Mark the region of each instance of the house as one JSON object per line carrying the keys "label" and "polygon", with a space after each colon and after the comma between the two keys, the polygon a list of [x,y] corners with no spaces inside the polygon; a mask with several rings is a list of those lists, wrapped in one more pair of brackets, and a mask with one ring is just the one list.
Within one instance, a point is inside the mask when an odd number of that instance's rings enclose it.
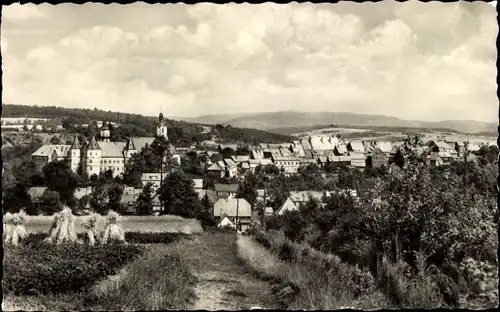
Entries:
{"label": "house", "polygon": [[309,141],[310,140],[305,139],[303,140],[301,140],[302,149],[306,152],[307,151],[311,151],[312,149],[312,147]]}
{"label": "house", "polygon": [[42,197],[44,193],[47,189],[47,187],[32,187],[28,189],[28,194],[30,195],[31,201],[37,210],[39,210],[38,209],[42,203]]}
{"label": "house", "polygon": [[334,155],[337,156],[341,156],[348,155],[348,150],[346,145],[342,143],[339,143],[333,150]]}
{"label": "house", "polygon": [[307,203],[311,198],[321,201],[323,197],[326,193],[327,197],[329,194],[328,192],[312,191],[291,191],[289,197],[292,202],[298,207],[301,204]]}
{"label": "house", "polygon": [[264,215],[266,216],[270,216],[274,215],[274,211],[272,207],[265,207],[264,210]]}
{"label": "house", "polygon": [[281,156],[279,157],[273,157],[274,165],[276,165],[279,169],[283,169],[286,174],[292,174],[297,173],[298,169],[299,169],[301,160],[300,158],[292,157],[285,157]]}
{"label": "house", "polygon": [[328,159],[329,162],[333,164],[341,165],[346,166],[350,166],[351,164],[351,156],[330,156]]}
{"label": "house", "polygon": [[365,148],[362,142],[356,141],[352,141],[347,144],[347,149],[349,153],[354,152],[361,153],[365,153]]}
{"label": "house", "polygon": [[426,157],[426,164],[431,167],[437,167],[442,165],[443,164],[443,160],[442,159],[438,154],[439,153],[432,153]]}
{"label": "house", "polygon": [[238,155],[236,156],[232,156],[231,158],[234,162],[238,163],[248,161],[250,158],[250,156],[246,156]]}
{"label": "house", "polygon": [[391,143],[392,142],[384,141],[380,141],[375,144],[376,149],[377,148],[387,156],[385,157],[390,157],[393,146]]}
{"label": "house", "polygon": [[214,185],[214,191],[215,191],[218,198],[226,198],[229,196],[236,196],[237,192],[238,192],[239,186],[238,184],[218,184],[218,183]]}
{"label": "house", "polygon": [[226,176],[231,178],[237,176],[238,174],[238,163],[237,163],[231,159],[227,158],[229,159],[224,159],[225,167],[226,170],[225,173]]}
{"label": "house", "polygon": [[31,158],[35,164],[37,170],[39,170],[49,163],[55,161],[60,161],[66,159],[71,146],[67,145],[56,145],[48,144],[42,146],[31,155]]}
{"label": "house", "polygon": [[193,179],[194,187],[194,189],[198,195],[200,192],[203,188],[203,179]]}
{"label": "house", "polygon": [[207,174],[212,176],[223,177],[225,176],[226,172],[226,166],[224,162],[222,161],[217,161],[207,168]]}
{"label": "house", "polygon": [[297,205],[292,201],[291,197],[288,197],[281,207],[278,209],[277,214],[278,215],[282,215],[286,212],[297,211],[298,209]]}
{"label": "house", "polygon": [[252,149],[250,152],[250,158],[256,160],[263,159],[264,157],[264,153],[262,149]]}
{"label": "house", "polygon": [[225,213],[221,218],[219,222],[217,223],[217,227],[220,228],[229,228],[236,229],[236,225],[234,221],[232,221]]}
{"label": "house", "polygon": [[199,200],[203,200],[205,196],[207,196],[210,203],[212,205],[220,198],[217,196],[217,192],[213,190],[207,190],[203,189],[199,191],[198,196]]}
{"label": "house", "polygon": [[303,167],[307,166],[311,164],[317,164],[317,160],[313,158],[305,158],[300,160],[300,166]]}
{"label": "house", "polygon": [[375,168],[378,168],[388,164],[388,156],[379,148],[375,148],[369,157],[371,157],[372,166]]}
{"label": "house", "polygon": [[244,199],[240,198],[235,198],[231,196],[227,198],[220,198],[214,205],[213,215],[216,219],[220,220],[226,215],[231,221],[236,222],[236,216],[238,219],[238,223],[242,225],[242,228],[247,227],[251,223],[252,215],[252,211],[250,203]]}
{"label": "house", "polygon": [[364,168],[366,165],[366,159],[364,153],[360,152],[350,152],[349,154],[351,158],[351,166],[359,168]]}
{"label": "house", "polygon": [[453,147],[449,145],[443,141],[434,140],[430,140],[427,145],[432,152],[447,152],[451,154],[453,158],[456,158],[458,154],[454,147]]}
{"label": "house", "polygon": [[310,138],[310,144],[312,148],[312,150],[320,152],[321,151],[329,150],[333,150],[334,149],[334,145],[332,144],[331,139],[330,137],[322,136],[313,136],[311,137]]}
{"label": "house", "polygon": [[218,143],[214,142],[216,141],[208,140],[204,140],[206,141],[202,141],[200,144],[202,147],[216,149],[218,148]]}
{"label": "house", "polygon": [[143,173],[141,177],[141,182],[144,187],[147,183],[151,183],[153,192],[160,188],[162,178],[164,179],[166,176],[166,174],[158,173]]}
{"label": "house", "polygon": [[297,157],[301,158],[305,157],[305,153],[303,148],[299,141],[294,141],[292,145],[291,146],[291,150],[293,154]]}

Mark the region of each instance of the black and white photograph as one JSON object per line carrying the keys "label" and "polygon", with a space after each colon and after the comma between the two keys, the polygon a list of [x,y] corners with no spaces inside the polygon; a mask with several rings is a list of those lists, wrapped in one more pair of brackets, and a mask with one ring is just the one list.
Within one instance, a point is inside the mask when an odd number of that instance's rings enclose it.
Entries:
{"label": "black and white photograph", "polygon": [[10,1],[1,6],[2,115],[1,124],[3,240],[2,311],[308,310],[451,309],[491,309],[498,306],[499,101],[497,94],[497,1],[422,2],[385,0],[377,2],[298,3],[149,3],[105,4],[99,2],[43,4]]}

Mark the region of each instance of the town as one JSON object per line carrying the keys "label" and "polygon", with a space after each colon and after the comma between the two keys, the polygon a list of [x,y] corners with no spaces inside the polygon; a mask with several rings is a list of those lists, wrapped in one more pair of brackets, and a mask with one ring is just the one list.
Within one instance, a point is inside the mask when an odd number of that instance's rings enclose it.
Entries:
{"label": "town", "polygon": [[495,1],[450,2],[388,1],[356,3],[342,0],[338,3],[148,4],[141,1],[124,5],[95,3],[50,5],[29,3],[2,5],[1,51],[2,57],[2,111],[1,122],[3,241],[2,311],[144,311],[189,310],[212,311],[267,310],[489,309],[498,306],[499,151],[497,60],[498,15]]}
{"label": "town", "polygon": [[[75,188],[70,206],[79,214],[87,214],[96,208],[92,206],[92,199],[100,192],[101,205],[107,205],[113,195],[114,210],[129,215],[149,213],[155,215],[166,213],[158,194],[170,170],[167,155],[171,159],[170,164],[179,167],[183,173],[192,176],[192,186],[200,201],[206,201],[208,213],[219,227],[235,227],[238,222],[240,230],[248,229],[252,222],[261,223],[264,217],[295,210],[311,198],[321,200],[323,193],[327,195],[335,191],[348,191],[355,194],[354,185],[342,190],[337,171],[342,168],[373,174],[389,173],[404,169],[410,154],[426,166],[431,168],[451,166],[455,162],[477,162],[488,156],[497,164],[498,149],[495,141],[472,142],[449,141],[446,137],[421,137],[409,134],[407,140],[395,141],[347,141],[339,135],[323,136],[318,135],[281,143],[261,143],[257,145],[230,143],[221,144],[212,139],[185,147],[176,147],[168,142],[168,129],[164,117],[160,114],[156,123],[156,136],[146,137],[132,137],[120,142],[110,141],[111,133],[117,126],[117,122],[97,121],[99,133],[81,142],[77,135],[67,144],[44,144],[31,154],[31,162],[35,171],[40,174],[51,164],[57,162],[66,163],[70,171],[84,180]],[[249,183],[244,181],[249,175],[253,177],[260,172],[273,173],[289,179],[312,171],[324,182],[309,188],[302,184],[295,189],[288,189],[285,197],[275,199],[276,190],[253,184],[253,189],[241,190]],[[38,214],[44,212],[38,208],[53,204],[54,196],[58,198],[47,185],[42,184],[26,188],[30,203]],[[165,145],[163,162],[152,162],[138,169],[133,167],[135,153],[159,152],[153,148],[155,140]],[[118,193],[112,195],[95,186],[101,176],[109,176]],[[146,188],[147,194],[149,208],[144,209],[143,195]],[[10,144],[6,142],[1,151],[8,149]],[[204,126],[203,131],[208,133],[210,126]],[[273,175],[266,174],[268,180]]]}

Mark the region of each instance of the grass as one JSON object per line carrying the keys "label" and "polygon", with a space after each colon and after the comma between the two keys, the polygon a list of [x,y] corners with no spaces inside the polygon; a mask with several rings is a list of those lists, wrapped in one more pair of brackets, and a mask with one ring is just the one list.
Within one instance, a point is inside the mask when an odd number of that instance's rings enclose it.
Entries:
{"label": "grass", "polygon": [[296,255],[295,260],[289,262],[281,261],[267,249],[255,241],[252,237],[246,236],[239,236],[237,242],[237,252],[240,259],[260,277],[280,282],[283,284],[290,284],[298,287],[298,292],[293,299],[288,302],[286,308],[291,309],[338,309],[348,307],[364,309],[370,309],[383,308],[387,306],[387,301],[381,293],[372,289],[367,288],[363,294],[357,295],[356,285],[352,284],[352,276],[339,272],[336,274],[330,273],[308,261],[301,261],[299,255]]}
{"label": "grass", "polygon": [[126,265],[118,274],[104,279],[95,284],[88,292],[79,292],[67,294],[51,294],[36,296],[6,296],[2,306],[3,310],[46,311],[81,311],[85,310],[98,311],[126,311],[145,310],[186,309],[195,298],[193,290],[196,280],[186,265],[177,254],[173,253],[164,245],[149,246],[142,256]]}
{"label": "grass", "polygon": [[[15,310],[36,311],[47,310],[51,311],[116,310],[142,310],[185,309],[191,304],[194,298],[193,288],[196,283],[196,279],[185,261],[179,255],[176,248],[170,248],[175,244],[185,245],[184,241],[188,243],[193,238],[180,234],[173,237],[162,238],[162,244],[152,244],[142,245],[143,252],[133,260],[127,263],[118,271],[113,271],[115,275],[102,277],[86,288],[66,293],[53,293],[17,296],[12,293],[4,295],[2,306],[3,310]],[[19,248],[7,248],[9,259],[21,256],[27,248],[35,248],[29,244]],[[143,237],[148,233],[138,233]],[[47,248],[59,248],[54,245]],[[168,236],[174,234],[162,233]],[[48,257],[54,261],[58,259]],[[60,259],[58,263],[65,263]],[[27,269],[26,264],[21,264]],[[160,234],[152,234],[156,237]],[[53,253],[52,249],[47,251]]]}
{"label": "grass", "polygon": [[110,310],[121,311],[177,309],[186,309],[195,298],[193,288],[197,281],[184,261],[176,254],[171,252],[168,247],[157,245],[150,246],[142,257],[126,266],[118,275],[102,281],[95,286],[87,299],[87,308],[94,310]]}
{"label": "grass", "polygon": [[[179,216],[167,215],[161,216],[121,216],[120,221],[121,228],[126,232],[179,232],[187,234],[195,234],[203,232],[203,229],[198,220],[190,219],[185,219]],[[48,232],[51,226],[53,220],[53,216],[27,216],[24,224],[28,233]],[[75,227],[77,233],[82,233],[86,230],[81,226],[88,220],[89,216],[76,216]],[[97,228],[100,232],[104,229],[106,221],[104,217],[99,217],[97,224]]]}

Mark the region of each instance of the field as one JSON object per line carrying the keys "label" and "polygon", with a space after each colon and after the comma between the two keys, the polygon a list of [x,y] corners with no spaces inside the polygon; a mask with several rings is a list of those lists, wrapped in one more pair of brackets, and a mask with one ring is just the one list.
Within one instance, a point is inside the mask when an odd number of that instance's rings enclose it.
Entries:
{"label": "field", "polygon": [[[298,132],[291,134],[302,139],[306,139],[311,136],[331,136],[339,134],[345,139],[362,140],[376,140],[399,141],[407,137],[407,132],[387,129],[364,129],[353,127],[326,127],[328,128],[312,129],[306,132]],[[445,139],[451,141],[468,141],[476,143],[479,143],[491,141],[496,141],[496,137],[470,134],[466,134],[454,132],[423,130],[419,132],[424,140],[437,139]],[[409,132],[417,132],[417,130],[413,130]]]}
{"label": "field", "polygon": [[[121,226],[125,232],[147,232],[158,233],[162,232],[173,233],[179,232],[186,233],[198,233],[202,231],[202,228],[198,220],[186,219],[177,216],[165,215],[163,216],[152,217],[142,216],[125,216],[121,217]],[[26,216],[26,228],[29,233],[33,233],[48,232],[51,227],[53,218],[52,216]],[[86,216],[77,216],[75,224],[75,229],[77,233],[83,233],[85,229],[81,226],[90,218]],[[100,232],[103,230],[106,222],[104,218],[99,218],[97,224],[97,228]]]}

